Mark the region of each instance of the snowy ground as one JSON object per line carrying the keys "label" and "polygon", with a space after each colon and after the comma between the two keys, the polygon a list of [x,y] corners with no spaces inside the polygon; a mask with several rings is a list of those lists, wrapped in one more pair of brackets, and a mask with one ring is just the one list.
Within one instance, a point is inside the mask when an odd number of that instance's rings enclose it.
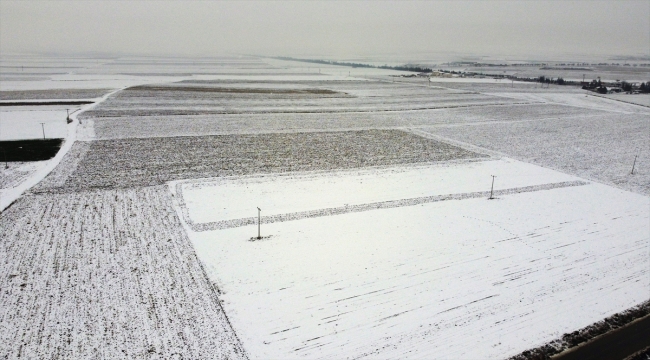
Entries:
{"label": "snowy ground", "polygon": [[[636,114],[619,114],[613,113],[596,116],[513,122],[491,123],[481,123],[453,126],[422,127],[422,131],[506,154],[518,159],[620,187],[627,190],[650,196],[650,115]],[[631,173],[634,164],[635,174]]]}
{"label": "snowy ground", "polygon": [[77,142],[69,158],[70,167],[59,168],[50,176],[63,179],[52,182],[47,179],[36,191],[78,191],[92,189],[121,188],[160,185],[166,182],[181,179],[311,170],[323,170],[433,161],[475,158],[485,156],[454,146],[399,130],[378,130],[351,131],[260,134],[105,140],[89,142]]}
{"label": "snowy ground", "polygon": [[[494,200],[470,198],[288,221],[262,225],[262,241],[249,241],[258,234],[256,225],[213,231],[190,232],[190,238],[212,281],[218,285],[225,309],[251,358],[503,358],[555,338],[646,300],[649,289],[647,248],[650,244],[649,198],[595,183],[584,185],[502,195]],[[256,214],[255,201],[248,194],[263,194],[267,202],[262,214],[406,197],[489,189],[489,173],[503,174],[497,178],[498,188],[545,183],[576,179],[557,172],[508,160],[420,168],[394,169],[290,177],[263,177],[221,180],[216,183],[189,183],[183,195],[193,221],[209,221]],[[373,194],[354,182],[367,180],[384,189]],[[308,204],[296,203],[294,195],[303,191],[315,200]],[[393,186],[407,178],[403,186]]]}
{"label": "snowy ground", "polygon": [[0,356],[10,358],[158,358],[163,359],[208,357],[218,359],[243,359],[245,355],[222,310],[217,298],[171,205],[171,198],[165,186],[134,190],[88,192],[73,194],[23,197],[2,213],[0,220],[0,326]]}
{"label": "snowy ground", "polygon": [[203,223],[245,218],[256,214],[256,207],[262,207],[264,217],[279,214],[348,206],[354,207],[362,204],[461,193],[469,193],[490,190],[493,175],[498,177],[493,190],[499,190],[579,180],[577,178],[513,160],[497,160],[454,163],[443,163],[435,165],[416,165],[404,167],[331,172],[292,173],[279,175],[222,178],[211,181],[201,180],[179,182],[188,214],[187,220],[192,223]]}
{"label": "snowy ground", "polygon": [[29,162],[6,162],[0,162],[0,189],[10,188],[16,186],[40,168],[44,166],[47,161],[33,161]]}
{"label": "snowy ground", "polygon": [[[0,108],[0,140],[42,139],[45,131],[45,138],[65,138],[67,134],[66,126],[67,124],[67,114],[65,106],[21,106],[19,107],[4,107]],[[80,107],[70,106],[72,112]]]}
{"label": "snowy ground", "polygon": [[[591,96],[576,88],[478,79],[443,79],[431,84],[424,78],[394,78],[403,72],[342,67],[241,57],[198,59],[125,58],[99,59],[1,57],[0,98],[16,100],[49,97],[74,98],[131,86],[195,87],[199,91],[133,90],[119,92],[69,129],[63,152],[9,192],[2,190],[0,227],[0,357],[71,358],[116,357],[157,358],[242,358],[301,357],[313,358],[372,357],[499,358],[534,347],[648,299],[648,196],[648,154],[640,150],[635,176],[622,174],[637,148],[647,149],[648,108]],[[0,135],[30,131],[29,116],[22,114]],[[256,206],[262,207],[264,240],[254,242]],[[488,201],[491,175],[496,175],[496,199]],[[580,179],[576,175],[637,192],[636,194]],[[10,207],[3,208],[40,180]],[[238,89],[230,93],[202,88]],[[536,163],[563,173],[520,162]]]}
{"label": "snowy ground", "polygon": [[611,94],[602,96],[619,101],[646,106],[646,107],[650,107],[650,94],[632,94],[634,95],[626,94]]}

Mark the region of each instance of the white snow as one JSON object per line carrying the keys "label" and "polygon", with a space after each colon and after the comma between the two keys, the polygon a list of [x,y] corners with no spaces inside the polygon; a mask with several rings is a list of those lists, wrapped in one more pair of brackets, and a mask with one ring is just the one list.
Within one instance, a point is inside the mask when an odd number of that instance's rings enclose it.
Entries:
{"label": "white snow", "polygon": [[[188,232],[211,280],[219,287],[226,312],[251,359],[284,358],[499,358],[514,354],[590,324],[647,299],[649,290],[647,249],[650,244],[650,200],[646,197],[592,182],[588,185],[500,196],[496,200],[477,199],[455,200],[261,225],[263,240],[249,241],[258,234],[256,225],[214,231]],[[292,176],[248,177],[184,184],[184,195],[193,218],[199,221],[256,215],[255,198],[243,195],[249,193],[268,198],[267,213],[367,201],[460,191],[489,190],[490,174],[497,174],[496,188],[564,181],[577,178],[535,166],[506,159],[444,166],[393,168]],[[369,181],[380,190],[373,193],[356,181]]]}
{"label": "white snow", "polygon": [[[54,107],[46,110],[41,106],[22,106],[18,109],[10,107],[0,110],[0,140],[42,139],[44,130],[46,138],[65,138],[67,133],[66,128],[67,122],[66,118],[67,114],[65,107]],[[79,108],[79,106],[69,106],[73,111]],[[43,127],[40,123],[44,123]]]}
{"label": "white snow", "polygon": [[64,143],[54,158],[43,162],[33,174],[22,182],[9,188],[1,189],[0,194],[0,212],[5,209],[25,192],[45,178],[62,160],[63,158],[72,147],[76,139],[76,130],[79,123],[77,116],[83,112],[92,108],[103,101],[116,92],[122,89],[117,90],[107,94],[95,103],[82,106],[80,110],[70,115],[72,122],[66,126],[65,131],[66,131]]}
{"label": "white snow", "polygon": [[500,160],[392,168],[384,169],[370,169],[325,173],[290,174],[260,177],[240,177],[216,179],[209,182],[204,181],[184,183],[182,192],[192,223],[202,223],[256,216],[256,207],[262,208],[264,216],[375,202],[439,195],[485,191],[491,188],[492,175],[497,176],[494,189],[498,190],[557,182],[573,181],[579,178],[509,159]]}

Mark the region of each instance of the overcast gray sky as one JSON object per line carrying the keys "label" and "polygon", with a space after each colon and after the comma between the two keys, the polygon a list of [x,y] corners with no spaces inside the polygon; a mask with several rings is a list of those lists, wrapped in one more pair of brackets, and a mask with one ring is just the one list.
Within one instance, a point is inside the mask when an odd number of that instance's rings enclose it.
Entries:
{"label": "overcast gray sky", "polygon": [[533,54],[546,55],[562,53],[640,55],[650,52],[650,1],[533,1],[293,1],[18,1],[0,0],[0,53],[53,51],[76,52],[94,51],[151,54],[212,55],[235,53],[281,55],[317,55],[345,57],[364,55],[435,52],[454,52],[480,54]]}

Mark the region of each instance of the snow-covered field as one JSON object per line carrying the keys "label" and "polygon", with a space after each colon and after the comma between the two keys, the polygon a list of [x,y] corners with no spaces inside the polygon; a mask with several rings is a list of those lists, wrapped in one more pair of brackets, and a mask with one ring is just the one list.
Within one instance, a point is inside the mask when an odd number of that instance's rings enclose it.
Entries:
{"label": "snow-covered field", "polygon": [[554,104],[531,104],[527,103],[519,105],[481,105],[443,109],[407,111],[352,112],[334,113],[293,113],[247,114],[177,115],[125,117],[106,117],[91,119],[83,119],[82,129],[86,129],[87,140],[154,137],[191,136],[239,133],[261,133],[295,131],[320,131],[346,129],[361,129],[427,126],[441,124],[458,124],[478,122],[533,121],[540,119],[556,119],[560,118],[585,117],[603,114],[599,111]]}
{"label": "snow-covered field", "polygon": [[170,195],[165,186],[133,190],[106,191],[23,197],[0,215],[0,327],[0,356],[8,358],[143,358],[180,359],[208,357],[218,359],[243,359],[245,355],[222,310],[217,297],[172,207]]}
{"label": "snow-covered field", "polygon": [[[503,153],[518,159],[617,186],[627,190],[650,195],[650,115],[636,114],[620,114],[612,113],[607,115],[517,122],[487,123],[477,123],[469,125],[441,126],[422,128],[426,132]],[[635,173],[631,174],[636,155]]]}
{"label": "snow-covered field", "polygon": [[[0,357],[126,358],[505,358],[648,300],[649,238],[648,108],[592,96],[576,88],[478,79],[445,79],[429,84],[426,78],[395,78],[404,72],[331,66],[238,56],[200,59],[124,58],[98,59],[7,57],[3,53],[0,100],[79,99],[119,90],[65,129],[65,107],[4,107],[0,119],[0,139],[42,136],[39,122],[60,123],[65,150],[43,165],[15,166],[1,175],[3,208],[24,192],[28,192],[0,214]],[[256,207],[262,207],[262,239],[257,242]],[[496,175],[494,200],[488,200],[492,176]],[[638,155],[634,176],[628,174],[634,155]]]}
{"label": "snow-covered field", "polygon": [[603,95],[604,97],[627,103],[642,105],[650,108],[650,95],[646,94],[631,95],[629,94],[611,94],[609,95]]}
{"label": "snow-covered field", "polygon": [[[647,248],[650,244],[650,202],[647,197],[595,183],[500,195],[496,199],[472,198],[418,204],[271,223],[262,223],[262,240],[256,240],[257,225],[210,231],[190,232],[190,238],[210,277],[218,286],[227,313],[251,358],[497,358],[516,354],[646,300],[649,289]],[[366,171],[271,177],[249,177],[187,183],[182,193],[191,220],[199,222],[256,215],[255,204],[261,204],[263,215],[419,196],[489,190],[491,174],[496,174],[496,189],[576,180],[572,176],[506,159],[441,166],[379,169]],[[359,183],[369,181],[367,188]]]}
{"label": "snow-covered field", "polygon": [[[65,138],[67,133],[66,127],[67,123],[67,114],[65,106],[21,106],[19,107],[4,107],[0,108],[0,140],[42,139],[45,131],[45,138]],[[69,106],[74,111],[80,107]]]}
{"label": "snow-covered field", "polygon": [[59,100],[66,99],[92,99],[99,98],[111,91],[108,89],[51,89],[49,90],[35,90],[13,91],[0,91],[0,100],[8,101],[17,100],[50,100],[55,99]]}
{"label": "snow-covered field", "polygon": [[10,188],[16,186],[40,168],[44,166],[47,161],[32,161],[30,162],[9,162],[5,164],[5,162],[0,162],[0,189]]}
{"label": "snow-covered field", "polygon": [[172,183],[172,190],[175,186],[182,195],[188,223],[206,223],[250,217],[256,214],[256,207],[261,207],[265,217],[287,213],[313,211],[321,209],[358,206],[363,204],[453,194],[478,192],[490,190],[493,174],[499,178],[494,187],[496,191],[555,183],[577,181],[575,177],[547,170],[536,166],[507,159],[483,161],[447,162],[431,165],[413,165],[409,167],[392,167],[377,169],[353,170],[334,172],[311,172],[299,174],[291,173],[276,175],[219,178],[211,181],[193,180]]}
{"label": "snow-covered field", "polygon": [[51,176],[62,179],[52,182],[46,179],[41,191],[79,191],[91,189],[121,188],[160,185],[166,182],[181,179],[312,170],[322,170],[461,159],[476,158],[485,156],[454,146],[399,130],[380,130],[261,134],[104,140],[76,143],[67,160],[71,167],[57,169]]}

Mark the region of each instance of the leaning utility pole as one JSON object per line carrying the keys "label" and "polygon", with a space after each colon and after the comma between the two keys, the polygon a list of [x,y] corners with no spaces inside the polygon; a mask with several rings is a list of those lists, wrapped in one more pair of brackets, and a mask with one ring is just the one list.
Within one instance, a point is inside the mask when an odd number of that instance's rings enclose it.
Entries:
{"label": "leaning utility pole", "polygon": [[45,140],[44,124],[45,123],[41,123],[42,126],[43,140]]}

